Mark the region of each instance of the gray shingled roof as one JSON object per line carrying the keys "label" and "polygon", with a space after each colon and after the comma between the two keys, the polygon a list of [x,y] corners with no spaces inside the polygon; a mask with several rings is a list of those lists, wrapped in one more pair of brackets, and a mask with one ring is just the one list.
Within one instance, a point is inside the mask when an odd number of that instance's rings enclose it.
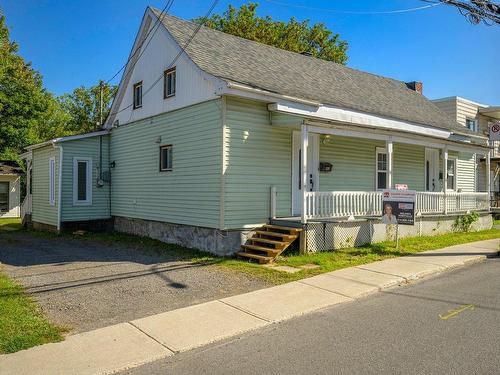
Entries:
{"label": "gray shingled roof", "polygon": [[[404,82],[352,69],[340,64],[284,50],[217,31],[203,26],[186,49],[187,54],[197,66],[207,73],[227,81],[235,82],[276,93],[312,100],[325,104],[347,108],[465,133],[469,130],[457,123],[421,94],[407,88]],[[168,15],[162,18],[163,24],[179,44],[184,46],[197,26],[192,22]],[[152,8],[156,15],[160,16],[160,10]]]}

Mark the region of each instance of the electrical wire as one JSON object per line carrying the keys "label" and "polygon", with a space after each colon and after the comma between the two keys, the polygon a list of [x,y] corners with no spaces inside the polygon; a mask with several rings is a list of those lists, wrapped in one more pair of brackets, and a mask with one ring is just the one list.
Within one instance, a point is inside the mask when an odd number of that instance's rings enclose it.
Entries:
{"label": "electrical wire", "polygon": [[[203,25],[200,23],[198,23],[197,27],[181,49],[172,61],[167,67],[166,70],[170,69],[176,62],[179,58],[185,51],[186,49],[192,41]],[[143,92],[142,97],[143,98],[149,93],[164,76],[164,72],[154,81],[155,82],[151,85]],[[219,0],[214,0],[211,5],[204,17],[208,18],[214,9],[218,5]],[[131,104],[125,107],[118,111],[109,114],[109,116],[118,114],[124,111],[133,106],[133,102]]]}
{"label": "electrical wire", "polygon": [[441,2],[418,7],[386,11],[362,11],[340,10],[323,8],[317,7],[313,7],[305,5],[288,3],[274,0],[265,0],[266,2],[277,5],[318,11],[334,13],[342,14],[365,15],[373,15],[394,14],[410,12],[422,10],[434,7],[442,4],[445,2]]}

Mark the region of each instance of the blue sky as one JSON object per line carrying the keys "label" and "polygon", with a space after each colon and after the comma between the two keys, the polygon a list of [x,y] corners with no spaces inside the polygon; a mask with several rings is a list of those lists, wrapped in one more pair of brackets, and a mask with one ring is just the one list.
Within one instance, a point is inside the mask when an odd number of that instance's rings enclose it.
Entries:
{"label": "blue sky", "polygon": [[[373,73],[406,81],[419,80],[424,82],[424,94],[430,98],[458,95],[487,104],[500,105],[500,26],[473,26],[452,7],[443,5],[424,10],[393,14],[349,14],[314,10],[282,5],[266,0],[260,0],[259,13],[284,21],[293,16],[300,20],[309,19],[313,22],[322,22],[349,42],[348,66]],[[42,73],[46,88],[57,94],[68,92],[81,85],[92,85],[100,78],[108,79],[117,71],[127,58],[144,10],[148,4],[162,9],[166,1],[118,0],[89,1],[77,0],[3,0],[0,6],[6,15],[12,38],[20,44],[20,53]],[[376,12],[420,7],[427,3],[417,0],[351,0],[274,0],[278,2],[342,11],[369,11]],[[205,14],[212,0],[175,0],[170,13],[186,19]],[[238,6],[247,1],[233,0],[220,0],[215,12],[224,11],[229,3]]]}

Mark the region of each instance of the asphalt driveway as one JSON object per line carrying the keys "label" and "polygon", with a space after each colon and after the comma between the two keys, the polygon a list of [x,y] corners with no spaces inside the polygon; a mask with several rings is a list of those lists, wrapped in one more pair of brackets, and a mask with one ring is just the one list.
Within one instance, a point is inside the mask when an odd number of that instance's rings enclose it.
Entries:
{"label": "asphalt driveway", "polygon": [[264,281],[246,275],[211,265],[179,260],[173,257],[147,255],[132,246],[110,245],[87,239],[85,240],[70,237],[42,236],[23,231],[7,233],[0,233],[0,270],[18,282],[25,286],[27,292],[31,294],[51,321],[69,328],[71,333],[82,332],[174,309],[215,299],[238,294],[268,286]]}

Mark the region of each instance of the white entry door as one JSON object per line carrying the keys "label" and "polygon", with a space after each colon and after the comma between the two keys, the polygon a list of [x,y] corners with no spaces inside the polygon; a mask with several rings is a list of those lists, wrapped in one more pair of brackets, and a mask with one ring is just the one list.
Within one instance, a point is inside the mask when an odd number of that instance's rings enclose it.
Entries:
{"label": "white entry door", "polygon": [[[293,132],[292,149],[292,215],[300,215],[302,206],[301,203],[301,182],[302,164],[301,133],[297,131]],[[318,174],[319,164],[319,134],[309,134],[307,162],[308,187],[308,191],[319,191],[319,178]]]}
{"label": "white entry door", "polygon": [[425,153],[425,187],[426,191],[430,191],[431,192],[436,191],[441,191],[441,187],[439,183],[439,150],[437,149],[426,148]]}

